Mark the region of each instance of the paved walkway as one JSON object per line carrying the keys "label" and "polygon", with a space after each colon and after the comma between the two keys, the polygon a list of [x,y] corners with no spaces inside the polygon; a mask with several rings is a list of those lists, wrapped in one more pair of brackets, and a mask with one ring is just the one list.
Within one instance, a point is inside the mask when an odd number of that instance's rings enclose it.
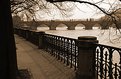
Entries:
{"label": "paved walkway", "polygon": [[17,51],[17,57],[18,65],[19,69],[29,69],[29,70],[32,74],[33,78],[31,79],[75,79],[75,71],[72,69],[71,69],[63,64],[63,63],[59,61],[55,58],[51,56],[46,52],[42,50],[40,50],[37,48],[38,47],[34,45],[24,39],[23,38],[16,35],[15,36]]}

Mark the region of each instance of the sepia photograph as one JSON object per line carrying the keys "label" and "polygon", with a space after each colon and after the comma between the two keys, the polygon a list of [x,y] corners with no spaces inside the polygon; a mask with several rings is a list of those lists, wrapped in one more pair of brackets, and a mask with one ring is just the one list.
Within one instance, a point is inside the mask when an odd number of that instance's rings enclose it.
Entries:
{"label": "sepia photograph", "polygon": [[0,79],[121,79],[121,19],[121,0],[1,0],[1,6],[2,6],[0,14],[0,23],[1,27],[0,32],[1,39],[0,48]]}

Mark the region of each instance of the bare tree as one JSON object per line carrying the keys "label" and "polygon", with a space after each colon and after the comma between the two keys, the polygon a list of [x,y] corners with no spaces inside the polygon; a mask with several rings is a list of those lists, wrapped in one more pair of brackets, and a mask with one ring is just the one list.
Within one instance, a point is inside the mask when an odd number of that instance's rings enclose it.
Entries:
{"label": "bare tree", "polygon": [[[45,15],[46,14],[49,16],[53,16],[52,17],[56,14],[53,15],[52,15],[53,13],[52,12],[59,12],[59,14],[60,15],[62,16],[60,17],[65,17],[63,16],[67,17],[71,16],[72,12],[71,14],[71,10],[74,10],[71,8],[74,8],[74,6],[72,3],[70,6],[70,3],[65,3],[67,4],[63,3],[58,3],[60,4],[56,3],[50,3],[43,0],[24,0],[18,1],[20,0],[16,1],[18,0],[14,1],[12,1],[11,4],[11,11],[13,15],[21,15],[19,14],[23,15],[22,14],[26,15],[27,18],[31,20],[35,19],[36,20],[37,19],[36,16],[38,17],[39,15],[41,19],[42,17],[43,16],[39,14],[38,16],[37,13],[39,11],[43,11]],[[69,13],[70,11],[70,15]],[[55,13],[57,14],[58,14],[58,13]],[[57,10],[59,11],[56,11]]]}
{"label": "bare tree", "polygon": [[[91,8],[90,6],[93,6],[94,9],[93,10],[98,14],[104,14],[105,16],[98,21],[100,22],[98,23],[103,24],[102,27],[103,28],[107,28],[111,27],[116,28],[116,34],[118,34],[118,31],[121,35],[120,27],[121,29],[121,17],[120,13],[121,11],[121,7],[120,9],[121,4],[120,0],[45,0],[47,1],[41,0],[22,0],[18,2],[15,2],[11,3],[12,9],[12,13],[14,14],[18,14],[20,13],[25,14],[21,16],[27,15],[25,16],[29,19],[26,20],[31,20],[36,19],[33,21],[36,21],[38,16],[36,16],[37,13],[36,12],[41,10],[42,11],[46,13],[48,13],[46,14],[52,17],[53,17],[57,14],[53,14],[54,10],[57,12],[59,11],[61,16],[64,17],[68,18],[74,14],[70,12],[72,11],[76,8],[80,9],[79,8],[76,4],[77,3],[86,5]],[[40,17],[41,18],[43,18],[41,14]],[[80,11],[82,11],[81,9]],[[113,27],[112,25],[113,23]]]}
{"label": "bare tree", "polygon": [[[22,0],[18,1],[20,0],[16,0],[12,2],[11,1],[12,12],[13,14],[24,13],[25,16],[26,14],[26,17],[34,19],[36,18],[36,12],[41,10],[42,11],[43,11],[49,15],[51,16],[53,15],[51,15],[53,11],[52,12],[53,8],[55,8],[53,9],[58,8],[55,10],[60,9],[57,11],[60,11],[60,14],[58,14],[63,16],[61,17],[65,16],[69,18],[73,13],[71,13],[72,9],[73,11],[76,6],[78,8],[75,3],[78,3],[88,5],[94,6],[98,13],[100,10],[100,13],[102,13],[109,17],[109,20],[115,24],[116,24],[117,29],[119,29],[119,25],[118,27],[117,22],[119,22],[117,18],[118,18],[117,13],[118,12],[120,11],[120,1],[118,0],[45,0],[47,1],[41,0]],[[104,6],[106,5],[106,7],[102,7]],[[70,11],[70,15],[69,13]]]}

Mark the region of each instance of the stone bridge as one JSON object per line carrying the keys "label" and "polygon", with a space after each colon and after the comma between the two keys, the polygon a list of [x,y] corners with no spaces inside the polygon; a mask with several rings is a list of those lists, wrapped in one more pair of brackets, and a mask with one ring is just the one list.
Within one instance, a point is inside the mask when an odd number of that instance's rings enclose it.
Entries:
{"label": "stone bridge", "polygon": [[[56,30],[56,26],[57,27],[61,24],[63,24],[68,27],[66,28],[69,30],[75,30],[75,27],[80,24],[84,25],[84,27],[86,30],[93,29],[93,27],[97,27],[101,29],[108,29],[109,27],[109,23],[108,23],[104,21],[103,22],[91,20],[82,21],[80,20],[75,21],[75,20],[62,21],[58,20],[49,20],[45,21],[22,21],[20,22],[21,26],[26,26],[24,25],[29,26],[29,29],[36,30],[38,26],[39,27],[48,26],[50,30]],[[16,25],[15,25],[13,26],[18,26]],[[120,27],[121,29],[121,26]]]}

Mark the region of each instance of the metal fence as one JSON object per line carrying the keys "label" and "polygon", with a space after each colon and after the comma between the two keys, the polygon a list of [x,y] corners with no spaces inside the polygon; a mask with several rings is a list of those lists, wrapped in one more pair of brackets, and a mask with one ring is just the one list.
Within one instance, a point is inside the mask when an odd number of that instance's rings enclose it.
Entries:
{"label": "metal fence", "polygon": [[[15,33],[25,38],[29,41],[38,46],[39,46],[40,40],[39,41],[40,37],[41,37],[43,45],[43,49],[50,53],[51,55],[55,57],[59,60],[63,62],[68,66],[72,67],[76,70],[77,68],[77,66],[78,62],[77,64],[78,59],[77,58],[79,51],[79,46],[78,48],[77,44],[79,41],[80,40],[65,37],[61,36],[59,36],[47,34],[46,33],[41,35],[40,34],[39,32],[29,31],[30,30],[15,29]],[[97,47],[96,48],[94,51],[95,55],[95,67],[96,79],[121,79],[121,48],[118,48],[104,45],[98,44],[93,44]]]}
{"label": "metal fence", "polygon": [[95,69],[96,67],[96,72],[98,76],[97,75],[97,79],[121,79],[121,49],[119,48],[109,46],[98,44],[94,44],[97,46],[96,51],[96,65]]}
{"label": "metal fence", "polygon": [[44,47],[46,51],[47,51],[53,56],[54,56],[59,60],[63,61],[63,62],[67,64],[65,65],[72,67],[70,68],[74,67],[76,71],[77,66],[77,62],[78,48],[76,44],[76,39],[68,38],[65,37],[52,35],[48,34],[44,34],[44,46],[46,47]]}

